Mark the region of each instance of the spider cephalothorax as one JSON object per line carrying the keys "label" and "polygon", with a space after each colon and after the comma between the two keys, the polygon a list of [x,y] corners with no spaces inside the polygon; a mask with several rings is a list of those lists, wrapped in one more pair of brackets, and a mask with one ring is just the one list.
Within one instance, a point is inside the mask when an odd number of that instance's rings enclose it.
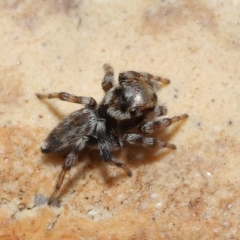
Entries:
{"label": "spider cephalothorax", "polygon": [[[58,98],[62,100],[75,103],[84,104],[85,107],[72,113],[60,122],[50,133],[42,146],[41,150],[43,153],[58,152],[62,152],[66,153],[62,170],[58,177],[54,190],[50,198],[49,203],[56,197],[63,182],[66,172],[69,171],[83,148],[95,148],[99,150],[101,156],[104,161],[122,168],[130,177],[132,173],[124,163],[118,161],[113,157],[112,152],[128,144],[150,147],[163,147],[175,149],[175,145],[161,141],[157,139],[149,137],[143,137],[142,134],[151,134],[172,124],[187,117],[185,114],[171,118],[166,118],[154,120],[155,117],[159,117],[166,114],[166,108],[157,104],[157,91],[159,82],[166,84],[170,82],[169,80],[143,72],[127,71],[119,74],[119,84],[114,86],[113,82],[114,78],[113,68],[110,65],[104,64],[105,75],[101,85],[106,94],[99,106],[94,99],[90,97],[75,96],[64,92],[43,94],[36,94],[38,98],[42,99],[47,98]],[[138,133],[129,132],[133,130]]]}

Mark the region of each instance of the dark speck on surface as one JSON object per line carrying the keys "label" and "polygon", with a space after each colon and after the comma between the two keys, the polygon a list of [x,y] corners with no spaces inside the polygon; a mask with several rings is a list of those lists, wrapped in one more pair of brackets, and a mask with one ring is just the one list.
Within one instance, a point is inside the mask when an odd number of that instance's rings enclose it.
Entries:
{"label": "dark speck on surface", "polygon": [[39,194],[38,196],[37,194],[34,200],[34,204],[37,206],[42,205],[46,203],[47,203],[48,199],[43,196],[44,195]]}

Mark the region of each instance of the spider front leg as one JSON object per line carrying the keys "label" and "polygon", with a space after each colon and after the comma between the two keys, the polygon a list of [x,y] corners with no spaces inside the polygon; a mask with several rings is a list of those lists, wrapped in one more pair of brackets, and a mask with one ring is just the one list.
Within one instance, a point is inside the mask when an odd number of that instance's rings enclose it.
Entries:
{"label": "spider front leg", "polygon": [[154,133],[169,126],[174,123],[179,121],[182,120],[186,119],[188,116],[187,114],[183,114],[183,115],[172,117],[174,118],[166,118],[159,120],[155,121],[151,121],[144,123],[138,127],[138,130],[142,133],[147,134]]}
{"label": "spider front leg", "polygon": [[114,159],[109,149],[109,146],[107,141],[106,140],[106,131],[105,120],[103,119],[99,119],[98,122],[96,130],[98,144],[99,152],[100,150],[100,155],[103,159],[104,161],[110,163],[108,164],[114,165],[123,169],[129,177],[133,176],[131,171],[125,164]]}
{"label": "spider front leg", "polygon": [[167,148],[172,149],[176,149],[176,146],[173,144],[172,144],[165,142],[159,140],[154,138],[142,137],[141,135],[133,133],[128,133],[124,135],[123,139],[124,143],[126,143],[137,146],[154,147]]}
{"label": "spider front leg", "polygon": [[82,104],[86,105],[90,107],[95,107],[96,105],[96,100],[91,97],[76,96],[65,92],[53,92],[55,93],[50,93],[42,94],[36,93],[36,96],[40,99],[50,99],[57,98],[61,100],[70,102],[75,103]]}
{"label": "spider front leg", "polygon": [[103,66],[105,73],[102,83],[102,87],[105,92],[107,92],[113,87],[114,75],[114,71],[112,67],[108,64],[104,64]]}

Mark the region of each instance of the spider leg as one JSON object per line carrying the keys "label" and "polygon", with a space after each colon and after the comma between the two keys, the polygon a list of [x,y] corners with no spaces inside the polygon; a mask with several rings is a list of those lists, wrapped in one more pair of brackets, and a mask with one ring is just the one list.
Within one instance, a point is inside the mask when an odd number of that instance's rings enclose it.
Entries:
{"label": "spider leg", "polygon": [[176,146],[173,144],[172,144],[158,140],[158,139],[146,137],[142,137],[141,135],[133,133],[128,133],[124,135],[123,139],[124,143],[126,143],[137,146],[153,147],[168,148],[172,149],[176,149]]}
{"label": "spider leg", "polygon": [[102,87],[105,92],[108,92],[113,86],[114,75],[114,71],[112,67],[108,64],[104,64],[103,66],[105,73],[102,83]]}
{"label": "spider leg", "polygon": [[160,130],[165,128],[169,126],[174,123],[187,118],[188,116],[187,114],[183,114],[183,115],[172,117],[174,118],[165,118],[160,120],[154,121],[149,121],[145,123],[144,123],[138,127],[138,129],[141,133],[148,134],[153,133]]}
{"label": "spider leg", "polygon": [[98,122],[96,130],[98,142],[98,147],[100,152],[100,156],[105,160],[103,161],[110,163],[108,164],[114,165],[123,169],[129,177],[132,176],[132,172],[131,171],[125,164],[114,159],[109,149],[108,142],[107,144],[106,137],[106,131],[105,120],[103,119],[99,119]]}
{"label": "spider leg", "polygon": [[165,84],[169,84],[170,82],[170,80],[168,79],[157,76],[151,74],[146,72],[142,72],[141,74],[147,79],[154,80],[152,81],[157,81]]}
{"label": "spider leg", "polygon": [[48,205],[51,205],[53,201],[58,195],[60,189],[63,183],[63,181],[67,172],[70,170],[76,159],[78,155],[74,152],[70,152],[72,153],[69,153],[64,161],[64,163],[61,171],[60,174],[59,174],[52,193],[48,202]]}
{"label": "spider leg", "polygon": [[48,204],[49,205],[51,205],[54,199],[58,196],[59,192],[64,180],[66,174],[71,168],[78,156],[78,152],[82,150],[86,145],[87,140],[88,142],[88,137],[85,137],[85,136],[79,140],[77,144],[77,150],[75,151],[70,152],[65,159],[60,174],[59,174],[56,182],[52,193],[49,199]]}
{"label": "spider leg", "polygon": [[159,106],[161,105],[157,106],[154,108],[155,116],[155,117],[159,117],[167,114],[167,108],[163,106]]}
{"label": "spider leg", "polygon": [[64,92],[53,92],[55,93],[50,93],[42,94],[36,93],[36,96],[40,99],[50,99],[57,98],[61,100],[70,102],[74,103],[83,104],[91,107],[95,107],[96,105],[96,100],[90,97],[77,96]]}

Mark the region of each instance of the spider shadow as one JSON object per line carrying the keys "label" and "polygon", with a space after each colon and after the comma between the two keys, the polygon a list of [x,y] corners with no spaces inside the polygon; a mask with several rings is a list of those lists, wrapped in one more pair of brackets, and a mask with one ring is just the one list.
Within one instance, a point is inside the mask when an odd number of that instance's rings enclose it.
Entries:
{"label": "spider shadow", "polygon": [[[46,105],[50,112],[60,120],[62,120],[69,114],[65,114],[57,109],[51,101],[48,100],[50,99],[39,99],[39,101],[40,101]],[[57,100],[61,101],[60,99]]]}
{"label": "spider shadow", "polygon": [[[51,205],[59,207],[61,202],[59,199],[70,193],[72,193],[76,191],[74,186],[80,179],[84,179],[87,172],[97,169],[100,171],[105,183],[109,185],[115,184],[118,179],[126,177],[126,174],[121,172],[115,176],[110,176],[108,169],[109,164],[104,162],[101,158],[98,151],[94,150],[90,152],[89,149],[85,149],[80,152],[78,159],[72,167],[77,168],[77,172],[72,175],[67,179],[65,178],[60,190],[59,194],[56,198]],[[43,163],[50,165],[62,166],[65,158],[67,154],[65,153],[50,153],[43,156]],[[57,175],[54,180],[57,181]],[[81,167],[77,166],[81,163]],[[53,184],[52,189],[55,188]],[[59,170],[59,175],[61,170]]]}
{"label": "spider shadow", "polygon": [[[92,170],[90,169],[92,168],[88,167],[89,163],[87,160],[88,158],[86,150],[83,150],[75,163],[72,167],[77,167],[78,171],[66,181],[66,176],[60,189],[59,196],[58,194],[57,199],[54,199],[53,203],[50,205],[59,207],[60,205],[60,199],[65,195],[71,192],[72,192],[72,186],[78,181],[82,178],[84,178],[84,174],[88,171]],[[65,156],[66,158],[67,153],[63,153],[59,152],[61,153],[50,153],[45,155],[42,159],[43,163],[44,163],[50,166],[51,165],[59,166],[59,164],[62,168],[64,162]],[[81,171],[80,168],[76,166],[80,164],[78,163],[82,163],[81,166]],[[54,180],[57,181],[57,175]],[[53,184],[52,188],[53,190],[54,186]],[[59,173],[60,175],[60,169],[58,175]]]}
{"label": "spider shadow", "polygon": [[[84,149],[79,155],[78,159],[73,167],[75,167],[80,162],[84,161],[81,170],[77,171],[67,182],[66,179],[61,187],[60,192],[57,198],[60,199],[67,194],[76,190],[72,190],[72,186],[82,178],[84,178],[85,173],[92,170],[96,168],[100,171],[104,181],[106,185],[110,186],[115,184],[122,179],[127,178],[126,173],[123,171],[114,175],[109,174],[111,167],[108,167],[109,164],[104,162],[100,157],[98,151],[94,150]],[[124,152],[120,150],[112,154],[118,159],[125,158],[123,162],[131,169],[131,167],[137,168],[142,165],[147,165],[152,163],[158,161],[174,151],[173,149],[162,148],[162,149],[157,148],[133,146],[124,146]],[[176,134],[185,122],[186,121],[182,121],[177,124],[171,127],[171,129],[165,129],[155,134],[153,134],[150,136],[162,141],[167,142]],[[67,155],[63,153],[50,153],[43,156],[43,162],[49,164],[50,160],[52,165],[63,165],[64,159]],[[149,135],[143,135],[148,137]],[[136,158],[136,152],[138,156]],[[61,206],[56,204],[55,206]]]}
{"label": "spider shadow", "polygon": [[[162,148],[142,147],[131,145],[125,145],[123,151],[120,150],[114,153],[113,155],[122,162],[126,163],[126,164],[131,170],[132,166],[135,169],[142,165],[147,165],[160,160],[169,154],[170,154],[177,150],[177,149]],[[171,129],[167,128],[162,130],[157,133],[149,135],[142,135],[148,137],[153,137],[160,140],[164,142],[171,142],[171,138],[180,130],[185,121],[184,120],[176,124],[171,126]],[[114,184],[124,178],[127,178],[126,173],[123,171],[115,176],[109,175],[108,167],[104,164],[101,164],[101,158],[99,164],[99,168],[106,184],[110,185]]]}
{"label": "spider shadow", "polygon": [[[177,151],[177,149],[173,149],[165,148],[141,147],[132,145],[128,145],[125,149],[126,149],[126,156],[127,154],[126,161],[127,165],[131,167],[131,166],[135,168],[139,167],[141,165],[147,165],[160,160],[165,157],[169,154],[173,153],[173,151]],[[171,129],[167,128],[162,130],[157,133],[151,135],[142,135],[148,137],[153,137],[162,141],[171,143],[175,145],[175,143],[171,142],[172,137],[180,130],[183,124],[185,124],[185,121],[180,121],[182,122],[178,122],[178,124],[171,126]],[[132,156],[136,156],[137,155],[136,161]],[[176,143],[176,148],[177,148],[177,144]]]}
{"label": "spider shadow", "polygon": [[[83,179],[85,178],[85,174],[89,171],[91,171],[92,166],[91,168],[88,158],[89,158],[88,154],[86,150],[83,150],[79,156],[76,162],[73,167],[77,167],[77,172],[73,175],[69,177],[68,181],[65,180],[62,186],[61,187],[60,192],[58,196],[59,199],[63,199],[61,198],[69,193],[72,193],[76,191],[75,188],[76,188],[75,186],[73,190],[73,186],[81,179]],[[81,169],[79,166],[76,166],[80,164],[78,163],[82,163],[81,165]]]}

